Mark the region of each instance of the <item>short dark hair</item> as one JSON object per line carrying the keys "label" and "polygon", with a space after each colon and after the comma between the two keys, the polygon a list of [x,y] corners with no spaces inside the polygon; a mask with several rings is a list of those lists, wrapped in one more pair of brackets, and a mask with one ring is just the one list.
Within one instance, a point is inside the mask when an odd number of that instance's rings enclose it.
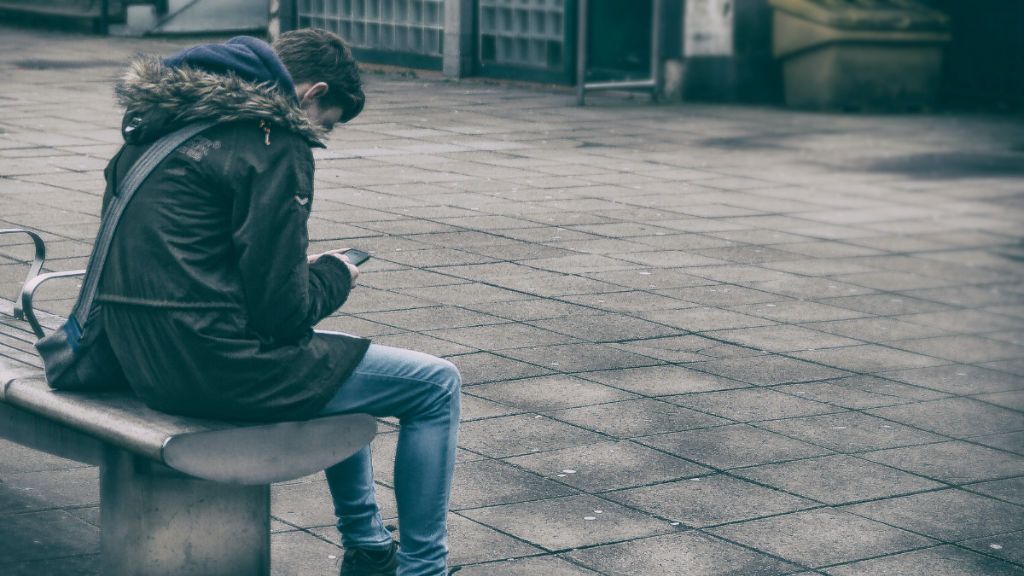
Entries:
{"label": "short dark hair", "polygon": [[329,91],[322,97],[325,104],[341,107],[343,112],[340,121],[344,123],[355,117],[362,111],[365,101],[358,65],[345,41],[337,35],[323,29],[307,28],[283,33],[273,44],[274,49],[289,72],[296,84],[307,82],[327,82]]}

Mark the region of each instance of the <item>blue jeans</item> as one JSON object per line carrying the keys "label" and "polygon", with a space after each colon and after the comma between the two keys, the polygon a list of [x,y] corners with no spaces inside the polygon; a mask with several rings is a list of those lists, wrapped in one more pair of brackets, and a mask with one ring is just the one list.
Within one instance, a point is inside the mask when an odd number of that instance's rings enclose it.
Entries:
{"label": "blue jeans", "polygon": [[[461,379],[456,367],[448,361],[418,352],[372,344],[365,356],[320,413],[369,413],[376,417],[395,416],[401,421],[394,473],[394,484],[401,530],[398,575],[403,576],[446,576],[448,551],[446,519],[455,460],[460,410]],[[391,535],[382,522],[375,496],[371,451],[368,445],[349,458],[325,470],[345,548],[382,549],[390,545]]]}

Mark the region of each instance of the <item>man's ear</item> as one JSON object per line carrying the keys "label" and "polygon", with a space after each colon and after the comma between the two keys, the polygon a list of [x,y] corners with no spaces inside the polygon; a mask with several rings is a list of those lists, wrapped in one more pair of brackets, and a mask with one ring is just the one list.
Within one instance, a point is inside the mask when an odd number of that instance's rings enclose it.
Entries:
{"label": "man's ear", "polygon": [[329,91],[329,85],[325,82],[317,82],[308,88],[302,96],[301,101],[314,100],[318,99]]}

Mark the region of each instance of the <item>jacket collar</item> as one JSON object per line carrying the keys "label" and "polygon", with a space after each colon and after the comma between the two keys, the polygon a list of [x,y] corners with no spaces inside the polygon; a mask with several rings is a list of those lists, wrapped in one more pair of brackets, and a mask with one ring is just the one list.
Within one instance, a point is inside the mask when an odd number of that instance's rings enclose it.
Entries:
{"label": "jacket collar", "polygon": [[311,145],[322,147],[323,131],[312,124],[295,99],[282,93],[274,83],[246,81],[233,72],[213,73],[186,65],[175,67],[164,66],[156,57],[142,56],[134,59],[116,86],[115,93],[119,102],[126,110],[124,133],[127,141],[131,130],[145,124],[145,132],[164,132],[186,123],[203,120],[226,122],[251,119],[265,121],[292,131],[304,137]]}

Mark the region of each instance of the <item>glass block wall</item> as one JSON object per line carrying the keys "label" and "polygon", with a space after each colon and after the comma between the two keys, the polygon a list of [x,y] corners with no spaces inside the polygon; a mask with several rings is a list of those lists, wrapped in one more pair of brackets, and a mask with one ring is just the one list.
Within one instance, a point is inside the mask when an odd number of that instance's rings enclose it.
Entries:
{"label": "glass block wall", "polygon": [[443,53],[444,23],[444,0],[297,0],[297,28],[313,27],[325,29],[338,34],[347,40],[353,48],[360,49],[441,57]]}
{"label": "glass block wall", "polygon": [[479,53],[481,65],[492,64],[541,69],[555,71],[565,68],[567,56],[573,48],[566,45],[565,28],[566,9],[564,0],[478,0],[479,16]]}

